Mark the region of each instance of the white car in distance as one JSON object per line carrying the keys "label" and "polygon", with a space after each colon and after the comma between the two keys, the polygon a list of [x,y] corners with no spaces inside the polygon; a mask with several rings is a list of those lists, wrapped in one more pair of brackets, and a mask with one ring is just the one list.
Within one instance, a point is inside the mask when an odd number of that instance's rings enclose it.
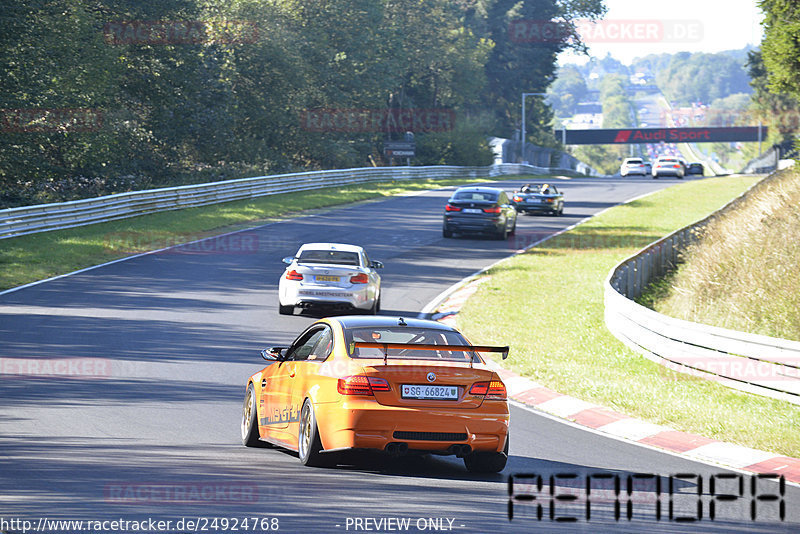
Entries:
{"label": "white car in distance", "polygon": [[381,279],[377,270],[384,267],[381,262],[370,260],[365,250],[360,246],[335,243],[308,243],[301,246],[293,257],[287,257],[282,260],[287,266],[279,282],[279,314],[292,315],[295,307],[342,311],[360,311],[376,315],[380,310],[381,288]]}
{"label": "white car in distance", "polygon": [[643,159],[639,158],[626,158],[623,162],[620,168],[620,176],[625,177],[631,175],[638,175],[645,176],[647,173]]}

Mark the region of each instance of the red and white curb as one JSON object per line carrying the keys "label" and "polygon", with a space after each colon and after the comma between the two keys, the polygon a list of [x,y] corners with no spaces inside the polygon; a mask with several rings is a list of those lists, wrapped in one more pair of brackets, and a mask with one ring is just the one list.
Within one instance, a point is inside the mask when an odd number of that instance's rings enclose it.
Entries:
{"label": "red and white curb", "polygon": [[[525,405],[608,435],[671,452],[698,461],[725,466],[751,473],[782,475],[787,482],[800,485],[800,459],[789,457],[719,441],[680,431],[634,418],[611,409],[559,393],[518,374],[504,369],[497,362],[489,361],[506,384],[509,398]],[[466,280],[445,293],[432,316],[435,320],[454,326],[457,313],[466,301],[488,277],[484,276]]]}

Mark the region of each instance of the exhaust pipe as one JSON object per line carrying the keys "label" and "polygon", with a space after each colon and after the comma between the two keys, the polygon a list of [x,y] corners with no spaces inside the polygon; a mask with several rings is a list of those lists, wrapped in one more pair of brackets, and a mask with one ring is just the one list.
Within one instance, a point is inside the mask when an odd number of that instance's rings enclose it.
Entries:
{"label": "exhaust pipe", "polygon": [[392,442],[386,445],[385,450],[388,454],[394,457],[398,457],[406,454],[408,450],[408,444],[404,442]]}
{"label": "exhaust pipe", "polygon": [[471,446],[466,444],[455,444],[450,447],[450,452],[460,459],[472,453]]}

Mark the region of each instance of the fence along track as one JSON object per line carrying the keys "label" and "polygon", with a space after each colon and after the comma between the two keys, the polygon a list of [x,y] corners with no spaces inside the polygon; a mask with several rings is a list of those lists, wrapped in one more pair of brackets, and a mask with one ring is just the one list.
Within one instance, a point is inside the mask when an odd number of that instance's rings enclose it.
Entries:
{"label": "fence along track", "polygon": [[0,210],[0,239],[46,231],[70,228],[164,211],[194,207],[250,198],[329,187],[351,185],[366,182],[393,180],[475,178],[521,174],[544,174],[555,171],[575,172],[568,169],[552,169],[516,164],[501,164],[487,167],[467,167],[445,166],[369,168],[307,172],[239,179],[203,184],[174,187],[118,194],[90,199]]}
{"label": "fence along track", "polygon": [[676,267],[683,253],[689,245],[697,241],[705,226],[714,218],[746,201],[777,174],[773,174],[759,182],[711,216],[660,239],[618,265],[609,274],[604,286],[605,322],[610,331],[625,344],[654,361],[674,370],[717,381],[734,388],[794,403],[800,405],[800,342],[747,333],[690,322],[665,316],[634,302],[649,284]]}

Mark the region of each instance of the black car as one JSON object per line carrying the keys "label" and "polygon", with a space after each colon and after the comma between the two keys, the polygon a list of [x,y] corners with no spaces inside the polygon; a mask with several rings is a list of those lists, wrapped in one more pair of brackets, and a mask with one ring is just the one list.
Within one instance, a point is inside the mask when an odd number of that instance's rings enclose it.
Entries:
{"label": "black car", "polygon": [[696,162],[692,162],[688,164],[686,174],[689,175],[704,175],[704,167],[702,163]]}
{"label": "black car", "polygon": [[502,189],[487,187],[463,187],[456,190],[447,202],[443,219],[443,237],[450,238],[455,233],[470,233],[489,234],[494,236],[498,239],[505,239],[516,230],[516,219],[517,213],[510,203],[508,195]]}

